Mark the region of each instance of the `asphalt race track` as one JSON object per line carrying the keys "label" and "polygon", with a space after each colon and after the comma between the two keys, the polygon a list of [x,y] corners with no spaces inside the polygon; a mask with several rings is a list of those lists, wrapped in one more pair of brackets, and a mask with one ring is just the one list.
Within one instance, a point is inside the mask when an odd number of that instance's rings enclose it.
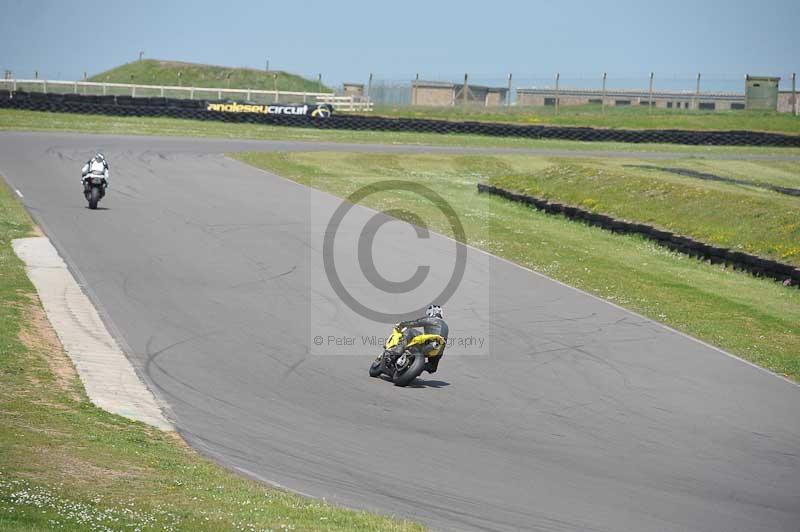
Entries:
{"label": "asphalt race track", "polygon": [[[57,247],[189,444],[226,465],[252,476],[343,505],[417,519],[438,530],[637,531],[797,531],[800,521],[800,387],[645,319],[509,263],[469,249],[464,277],[456,296],[444,307],[453,335],[486,334],[488,354],[448,352],[439,372],[404,390],[366,375],[372,350],[319,347],[311,342],[316,334],[383,335],[389,331],[350,311],[334,294],[321,270],[324,226],[341,200],[225,158],[225,150],[314,149],[412,151],[402,147],[17,133],[0,133],[0,171]],[[456,246],[440,235],[419,241],[407,224],[386,224],[374,244],[377,269],[389,279],[404,279],[418,262],[407,251],[411,246],[430,263],[433,282],[449,278]],[[112,164],[112,189],[97,211],[88,210],[79,190],[79,167],[100,146]],[[354,295],[376,306],[391,306],[396,296],[376,293],[352,276],[355,269],[343,262],[338,267]],[[344,247],[336,260],[354,260],[347,239],[374,213],[356,205],[336,236]],[[458,151],[417,147],[413,151]]]}

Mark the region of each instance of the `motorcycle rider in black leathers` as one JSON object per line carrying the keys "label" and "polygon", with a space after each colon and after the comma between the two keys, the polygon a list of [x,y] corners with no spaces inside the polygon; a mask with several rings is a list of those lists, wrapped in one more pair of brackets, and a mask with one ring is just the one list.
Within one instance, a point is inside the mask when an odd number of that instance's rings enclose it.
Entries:
{"label": "motorcycle rider in black leathers", "polygon": [[441,307],[437,305],[430,305],[427,310],[425,316],[415,320],[400,322],[395,326],[401,330],[405,328],[402,340],[391,350],[399,354],[403,353],[408,342],[419,333],[413,328],[422,328],[425,334],[436,334],[442,336],[445,340],[445,346],[443,346],[438,356],[427,359],[425,370],[432,374],[436,372],[438,367],[439,362],[443,356],[449,332],[448,324],[443,320]]}

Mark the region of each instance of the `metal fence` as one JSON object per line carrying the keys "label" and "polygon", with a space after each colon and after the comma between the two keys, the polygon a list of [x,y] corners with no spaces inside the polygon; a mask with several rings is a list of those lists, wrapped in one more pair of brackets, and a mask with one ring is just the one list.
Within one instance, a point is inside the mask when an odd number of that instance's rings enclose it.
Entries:
{"label": "metal fence", "polygon": [[108,83],[100,82],[23,79],[1,79],[0,89],[19,91],[65,94],[130,96],[135,97],[159,97],[200,100],[227,100],[260,104],[331,103],[339,111],[372,111],[372,103],[366,99],[349,96],[338,96],[334,93],[267,90],[233,89]]}
{"label": "metal fence", "polygon": [[[581,91],[597,91],[640,92],[648,93],[651,89],[655,93],[670,93],[680,95],[697,95],[724,94],[744,99],[746,74],[690,73],[672,74],[653,72],[621,74],[599,72],[591,73],[555,73],[549,74],[521,74],[489,75],[468,73],[468,85],[473,86],[483,86],[508,91],[510,97],[504,99],[503,104],[515,107],[518,103],[518,89]],[[370,81],[365,92],[371,101],[380,106],[402,106],[413,105],[412,88],[415,80],[450,83],[457,87],[463,86],[464,74],[449,74],[421,72],[404,77],[384,78],[376,74],[369,74]],[[780,79],[779,90],[784,93],[792,92],[794,73],[776,73]],[[456,99],[455,104],[461,103]]]}

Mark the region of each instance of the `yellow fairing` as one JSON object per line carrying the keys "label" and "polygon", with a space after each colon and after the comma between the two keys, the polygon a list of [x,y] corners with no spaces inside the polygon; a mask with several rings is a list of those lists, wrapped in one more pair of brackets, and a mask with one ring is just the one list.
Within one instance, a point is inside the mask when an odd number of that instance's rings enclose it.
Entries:
{"label": "yellow fairing", "polygon": [[416,336],[409,342],[408,347],[424,344],[430,342],[436,342],[437,346],[435,349],[427,353],[427,358],[434,358],[440,354],[445,344],[444,338],[439,335],[433,334],[421,334]]}
{"label": "yellow fairing", "polygon": [[[410,340],[407,346],[409,348],[431,342],[435,341],[438,344],[436,348],[427,354],[427,358],[433,358],[440,355],[445,345],[445,339],[439,335],[431,334],[419,334]],[[385,345],[385,349],[390,349],[398,344],[402,337],[402,332],[398,329],[394,328],[392,334],[387,340]]]}
{"label": "yellow fairing", "polygon": [[391,336],[387,340],[384,347],[386,349],[390,349],[396,346],[400,341],[402,337],[402,333],[398,328],[394,328]]}

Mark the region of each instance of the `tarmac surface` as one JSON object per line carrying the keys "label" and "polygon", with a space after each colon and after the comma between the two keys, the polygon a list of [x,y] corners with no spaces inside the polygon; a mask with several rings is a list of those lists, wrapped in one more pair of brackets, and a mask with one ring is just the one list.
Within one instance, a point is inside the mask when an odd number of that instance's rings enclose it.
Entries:
{"label": "tarmac surface", "polygon": [[[542,276],[468,247],[459,289],[444,306],[453,339],[475,338],[472,346],[450,346],[438,372],[403,390],[366,374],[371,359],[379,350],[361,337],[387,335],[389,327],[350,310],[325,276],[325,266],[334,260],[343,283],[356,300],[384,311],[413,304],[421,291],[406,295],[383,292],[364,281],[355,241],[375,212],[353,206],[336,234],[334,255],[324,254],[328,223],[342,200],[226,158],[222,153],[241,150],[459,151],[452,148],[407,147],[58,134],[0,133],[0,171],[55,245],[140,375],[166,407],[168,416],[188,442],[203,453],[242,473],[338,504],[419,520],[436,530],[659,531],[798,531],[800,512],[800,387],[679,333]],[[418,263],[431,266],[421,292],[434,293],[450,279],[458,246],[440,235],[421,240],[407,224],[394,221],[381,226],[371,248],[378,274],[395,282],[409,277]],[[112,186],[97,211],[89,211],[80,191],[79,169],[97,148],[103,149],[112,166]]]}

